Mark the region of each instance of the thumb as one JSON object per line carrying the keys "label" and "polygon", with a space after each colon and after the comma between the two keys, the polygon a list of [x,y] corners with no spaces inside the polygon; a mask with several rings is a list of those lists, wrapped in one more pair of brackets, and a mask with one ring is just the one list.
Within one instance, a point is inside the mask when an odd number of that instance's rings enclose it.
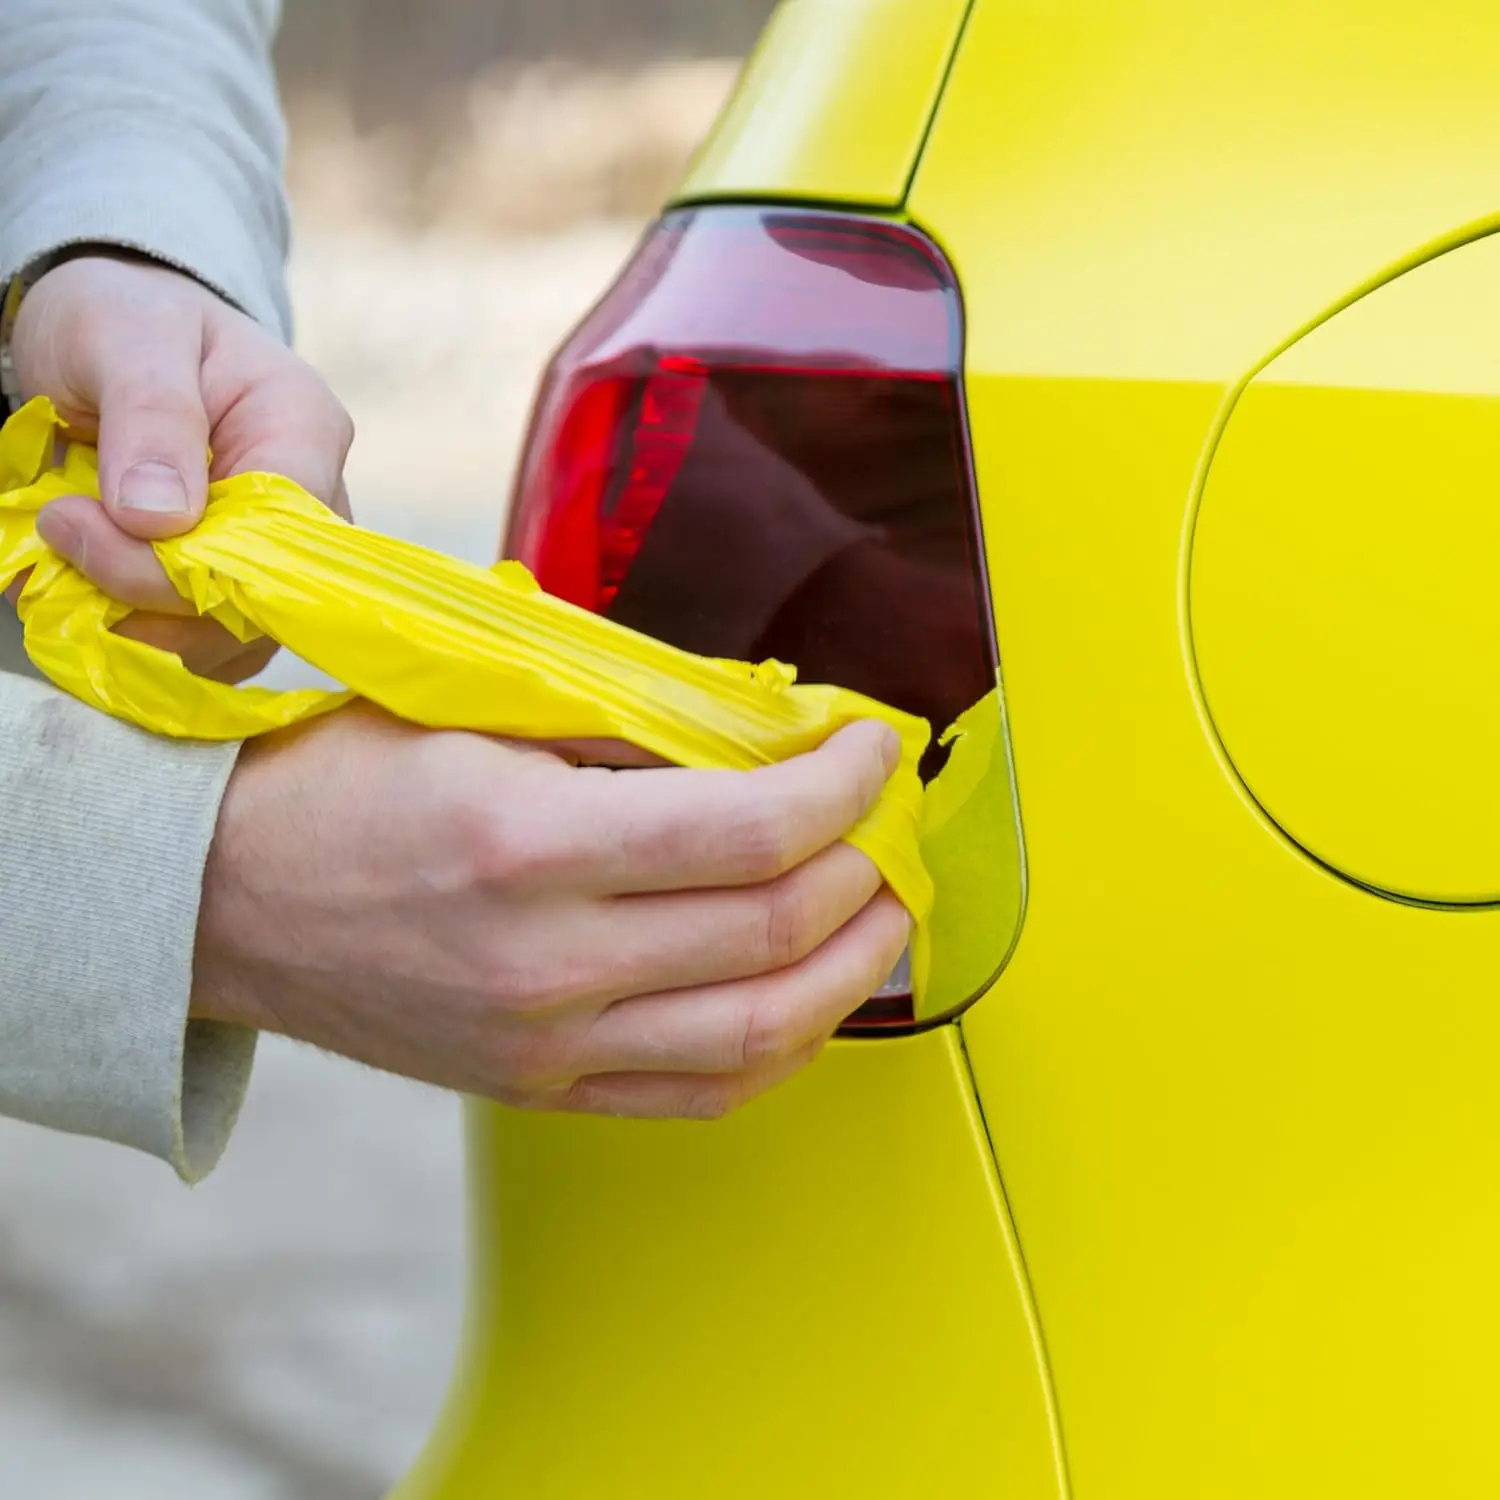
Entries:
{"label": "thumb", "polygon": [[201,337],[195,327],[160,323],[129,347],[129,356],[116,366],[98,372],[98,445],[101,498],[112,520],[128,534],[147,541],[188,531],[201,518],[207,498],[209,424],[200,384]]}

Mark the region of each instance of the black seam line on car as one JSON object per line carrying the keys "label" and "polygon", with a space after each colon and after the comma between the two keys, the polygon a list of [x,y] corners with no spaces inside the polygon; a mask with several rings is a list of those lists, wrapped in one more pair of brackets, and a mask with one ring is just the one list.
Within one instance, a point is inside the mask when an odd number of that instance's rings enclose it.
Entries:
{"label": "black seam line on car", "polygon": [[[967,319],[961,287],[957,287],[960,302],[958,366],[959,371],[958,394],[961,405],[977,553],[976,560],[981,594],[987,603],[983,623],[995,670],[1002,739],[1005,746],[1011,805],[1015,821],[1019,899],[1016,921],[1009,942],[992,972],[966,999],[938,1015],[885,1026],[860,1028],[837,1033],[842,1039],[877,1040],[913,1035],[956,1021],[991,992],[1007,968],[1022,938],[1029,907],[1029,864],[1017,767],[1004,684],[1003,662],[994,615],[993,596],[972,437],[967,384]],[[947,250],[924,226],[911,226],[928,237],[948,260]]]}
{"label": "black seam line on car", "polygon": [[1000,1207],[1009,1230],[1008,1243],[1014,1257],[1014,1270],[1019,1280],[1023,1306],[1037,1364],[1052,1447],[1059,1500],[1071,1500],[1072,1491],[1070,1470],[1052,1362],[1017,1221],[1012,1210],[995,1141],[978,1087],[962,1026],[955,1025],[959,1052],[968,1081],[972,1100],[994,1170],[994,1181]]}
{"label": "black seam line on car", "polygon": [[906,204],[914,187],[918,173],[934,131],[960,53],[971,21],[976,11],[978,0],[969,0],[959,23],[933,99],[933,104],[921,133],[901,194],[900,202],[902,206]]}
{"label": "black seam line on car", "polygon": [[905,209],[935,128],[968,28],[977,8],[978,0],[968,0],[943,67],[928,116],[922,127],[897,201],[876,203],[865,200],[848,200],[813,194],[760,194],[729,189],[674,195],[668,201],[664,212],[685,208],[728,205],[745,206],[800,207],[908,222]]}
{"label": "black seam line on car", "polygon": [[902,206],[865,200],[846,200],[818,195],[787,193],[759,193],[739,191],[705,192],[672,198],[662,213],[703,208],[768,208],[820,212],[906,224],[910,222]]}
{"label": "black seam line on car", "polygon": [[1178,635],[1190,694],[1205,735],[1222,772],[1288,848],[1304,856],[1340,882],[1384,901],[1434,911],[1462,912],[1500,910],[1500,899],[1445,901],[1410,896],[1365,882],[1330,864],[1287,830],[1247,783],[1227,750],[1207,698],[1199,667],[1192,623],[1191,600],[1193,546],[1208,478],[1227,427],[1241,399],[1252,383],[1285,352],[1348,308],[1402,276],[1445,255],[1500,232],[1500,213],[1491,213],[1434,238],[1376,272],[1301,325],[1229,385],[1212,422],[1195,467],[1179,545],[1177,588]]}

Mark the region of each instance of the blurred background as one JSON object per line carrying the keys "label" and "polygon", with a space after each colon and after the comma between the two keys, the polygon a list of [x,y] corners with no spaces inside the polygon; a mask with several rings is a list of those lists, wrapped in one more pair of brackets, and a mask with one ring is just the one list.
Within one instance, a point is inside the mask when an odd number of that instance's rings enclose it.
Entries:
{"label": "blurred background", "polygon": [[[158,1163],[108,1147],[0,1121],[0,1494],[107,1500],[374,1500],[403,1472],[423,1440],[443,1394],[461,1313],[463,1206],[459,1107],[452,1098],[272,1039],[264,1042],[247,1110],[221,1169],[191,1192]],[[289,171],[297,222],[292,278],[301,347],[348,404],[360,429],[348,477],[359,520],[481,562],[494,558],[513,463],[537,373],[552,347],[608,281],[716,114],[775,0],[287,0],[279,60],[291,133]],[[300,670],[287,661],[272,676],[289,684]]]}

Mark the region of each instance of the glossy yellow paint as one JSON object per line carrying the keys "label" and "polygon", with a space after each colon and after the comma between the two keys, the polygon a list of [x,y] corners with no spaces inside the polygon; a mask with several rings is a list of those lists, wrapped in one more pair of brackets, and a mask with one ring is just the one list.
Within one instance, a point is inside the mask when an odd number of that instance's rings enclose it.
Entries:
{"label": "glossy yellow paint", "polygon": [[1500,900],[1500,514],[1496,480],[1500,441],[1500,238],[1488,236],[1412,270],[1314,330],[1261,372],[1239,399],[1208,471],[1192,552],[1191,603],[1195,650],[1209,708],[1235,766],[1268,812],[1305,847],[1357,880],[1418,899],[1463,902]]}
{"label": "glossy yellow paint", "polygon": [[1024,919],[1025,876],[1019,811],[1003,703],[999,691],[989,694],[958,720],[959,739],[942,774],[929,785],[922,809],[921,854],[933,882],[935,898],[931,919],[914,936],[910,951],[914,1018],[922,1022],[956,1016],[990,986],[1013,947]]}
{"label": "glossy yellow paint", "polygon": [[[1500,7],[1446,0],[1425,4],[1034,0],[979,0],[908,205],[953,256],[969,301],[969,398],[1029,864],[1028,918],[1010,967],[962,1024],[1036,1299],[1077,1500],[1479,1496],[1500,1492],[1500,1448],[1492,1441],[1492,1352],[1500,1341],[1500,1093],[1492,1083],[1500,1063],[1500,912],[1425,909],[1381,898],[1324,870],[1266,819],[1221,752],[1199,694],[1185,619],[1187,539],[1212,440],[1239,384],[1299,331],[1386,270],[1500,210],[1500,118],[1491,77],[1500,49]],[[1340,505],[1355,527],[1360,497],[1326,476],[1304,505]],[[1294,476],[1323,439],[1307,427],[1282,457]],[[1492,642],[1474,640],[1464,659],[1482,688]],[[1359,637],[1372,622],[1365,606],[1345,627]],[[1400,385],[1398,349],[1378,382]],[[1500,284],[1475,304],[1491,320]]]}
{"label": "glossy yellow paint", "polygon": [[970,2],[964,0],[783,0],[746,68],[732,102],[695,161],[678,195],[681,201],[724,199],[814,200],[896,208],[901,203]]}
{"label": "glossy yellow paint", "polygon": [[1500,9],[1482,0],[1215,0],[978,0],[909,201],[910,212],[961,251],[975,369],[997,374],[1232,380],[1358,284],[1429,240],[1500,209],[1494,186],[1500,126],[1494,88]]}
{"label": "glossy yellow paint", "polygon": [[1059,1497],[1057,1456],[1021,1269],[953,1027],[902,1041],[836,1044],[814,1069],[742,1113],[712,1127],[530,1116],[474,1105],[470,1115],[475,1221],[470,1338],[452,1405],[422,1466],[398,1493],[400,1500],[472,1500],[504,1494],[536,1499],[764,1500],[772,1496],[855,1496],[868,1500],[997,1495],[1017,1500]]}

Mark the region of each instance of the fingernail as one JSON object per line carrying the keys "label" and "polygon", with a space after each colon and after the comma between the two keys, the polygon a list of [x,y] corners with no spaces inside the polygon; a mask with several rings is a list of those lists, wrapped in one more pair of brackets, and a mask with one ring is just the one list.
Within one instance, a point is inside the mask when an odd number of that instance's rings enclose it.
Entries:
{"label": "fingernail", "polygon": [[882,740],[882,756],[887,777],[893,774],[900,765],[902,754],[902,744],[899,736],[893,728],[885,725]]}
{"label": "fingernail", "polygon": [[132,466],[121,478],[117,502],[120,507],[147,513],[181,515],[189,511],[188,495],[182,475],[171,465],[154,461],[145,461]]}

